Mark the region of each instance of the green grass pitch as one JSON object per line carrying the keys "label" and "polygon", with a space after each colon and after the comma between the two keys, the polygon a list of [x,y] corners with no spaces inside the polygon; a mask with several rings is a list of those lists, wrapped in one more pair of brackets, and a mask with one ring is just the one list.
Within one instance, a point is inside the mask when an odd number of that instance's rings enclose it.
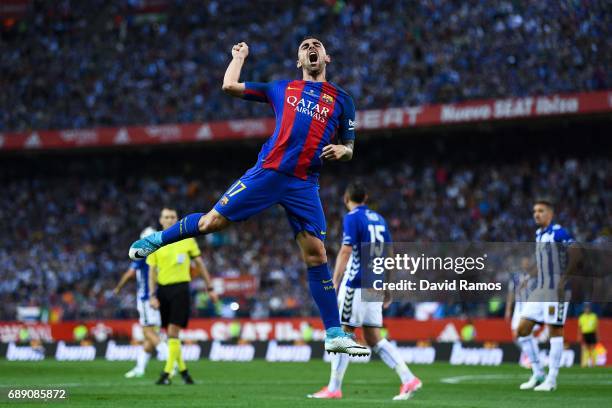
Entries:
{"label": "green grass pitch", "polygon": [[538,393],[518,390],[518,384],[528,378],[531,371],[509,364],[498,367],[456,366],[440,363],[433,365],[411,365],[412,370],[423,380],[424,386],[410,401],[390,401],[398,390],[398,380],[394,372],[379,361],[363,364],[351,364],[345,377],[343,400],[308,400],[305,395],[316,391],[328,381],[329,365],[321,361],[305,363],[269,363],[261,360],[247,363],[236,363],[201,361],[189,363],[189,369],[198,385],[186,387],[178,377],[171,386],[157,386],[153,384],[162,367],[162,362],[152,361],[144,378],[126,380],[122,374],[133,366],[131,362],[108,362],[100,360],[92,362],[9,362],[0,359],[0,388],[5,395],[0,400],[0,405],[29,406],[41,407],[51,405],[44,402],[8,402],[5,396],[9,388],[63,387],[68,390],[69,400],[51,406],[90,407],[129,407],[133,408],[180,407],[373,407],[407,405],[413,407],[479,407],[510,408],[537,407],[571,408],[612,406],[612,368],[583,369],[573,368],[561,370],[558,390],[552,393]]}

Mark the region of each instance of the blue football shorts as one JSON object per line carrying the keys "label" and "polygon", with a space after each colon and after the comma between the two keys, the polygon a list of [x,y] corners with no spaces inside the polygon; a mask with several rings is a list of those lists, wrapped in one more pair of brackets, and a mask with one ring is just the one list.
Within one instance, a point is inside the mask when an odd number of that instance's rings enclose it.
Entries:
{"label": "blue football shorts", "polygon": [[326,222],[319,194],[319,184],[310,180],[304,180],[274,170],[255,167],[249,170],[228,189],[214,207],[219,213],[232,221],[243,221],[257,214],[274,205],[279,204],[285,209],[289,222],[296,236],[300,231],[305,231],[324,241],[326,234]]}

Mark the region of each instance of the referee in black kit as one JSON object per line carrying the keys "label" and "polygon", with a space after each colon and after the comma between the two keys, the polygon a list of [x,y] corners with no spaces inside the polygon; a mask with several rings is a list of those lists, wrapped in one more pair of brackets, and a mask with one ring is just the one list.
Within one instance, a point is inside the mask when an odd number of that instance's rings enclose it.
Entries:
{"label": "referee in black kit", "polygon": [[[202,260],[201,252],[195,239],[189,238],[163,247],[154,253],[148,256],[146,262],[150,266],[149,277],[149,283],[150,303],[153,308],[160,308],[162,327],[166,328],[168,337],[168,357],[163,371],[156,384],[163,385],[171,385],[170,374],[175,364],[177,364],[182,377],[186,384],[194,384],[193,380],[189,374],[182,356],[179,334],[180,329],[187,327],[190,314],[190,300],[191,263],[194,262],[196,270],[205,282],[212,300],[216,302],[218,299],[212,288],[210,275]],[[161,211],[159,221],[164,230],[175,224],[178,220],[178,215],[176,209],[166,206]]]}

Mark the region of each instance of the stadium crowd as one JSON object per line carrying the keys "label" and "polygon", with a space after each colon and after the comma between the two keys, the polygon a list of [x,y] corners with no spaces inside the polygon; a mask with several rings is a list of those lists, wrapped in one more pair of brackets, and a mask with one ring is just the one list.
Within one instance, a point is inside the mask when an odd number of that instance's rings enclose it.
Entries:
{"label": "stadium crowd", "polygon": [[[7,163],[10,174],[3,181],[3,193],[0,198],[0,264],[3,270],[0,285],[0,320],[15,318],[17,306],[37,306],[60,309],[64,319],[135,316],[135,290],[127,288],[117,297],[112,291],[121,274],[128,267],[127,248],[145,226],[155,226],[162,203],[176,206],[181,214],[208,209],[243,170],[237,163],[249,163],[254,157],[254,149],[224,150],[235,160],[228,162],[219,151],[206,153],[206,148],[150,153],[109,154],[89,157],[69,156],[67,160],[50,157]],[[532,200],[542,191],[558,196],[557,220],[573,232],[580,242],[589,242],[609,238],[612,221],[612,165],[609,159],[550,155],[516,158],[501,152],[488,158],[482,151],[477,161],[462,154],[455,160],[450,152],[456,148],[437,140],[437,153],[413,149],[412,153],[403,152],[391,143],[368,142],[357,154],[367,154],[369,159],[334,165],[324,171],[321,180],[321,194],[328,222],[328,247],[331,265],[340,244],[343,214],[342,193],[347,182],[360,177],[367,182],[373,208],[385,215],[391,227],[395,241],[533,241],[535,228],[531,218]],[[216,276],[254,275],[260,281],[260,289],[254,297],[223,300],[227,304],[238,299],[240,312],[254,317],[309,315],[316,313],[309,295],[306,274],[291,232],[281,207],[276,207],[230,230],[199,239],[208,268]],[[227,307],[210,305],[194,283],[194,313],[201,315],[226,315]],[[405,303],[394,306],[390,313],[397,316],[414,315],[413,305]],[[436,160],[442,153],[446,160],[441,163]]]}
{"label": "stadium crowd", "polygon": [[503,97],[612,88],[610,19],[610,4],[603,0],[549,2],[545,1],[474,0],[466,1],[426,0],[400,1],[384,0],[362,1],[261,1],[255,7],[251,1],[157,1],[153,10],[146,8],[147,2],[139,0],[106,0],[76,1],[67,0],[54,2],[33,1],[29,12],[22,18],[3,19],[0,31],[0,131],[22,131],[32,129],[63,129],[110,125],[177,123],[270,115],[267,106],[243,103],[222,95],[220,85],[234,42],[248,41],[251,52],[243,77],[259,82],[299,76],[294,63],[298,43],[303,36],[314,33],[324,41],[332,58],[328,76],[352,94],[359,109]]}

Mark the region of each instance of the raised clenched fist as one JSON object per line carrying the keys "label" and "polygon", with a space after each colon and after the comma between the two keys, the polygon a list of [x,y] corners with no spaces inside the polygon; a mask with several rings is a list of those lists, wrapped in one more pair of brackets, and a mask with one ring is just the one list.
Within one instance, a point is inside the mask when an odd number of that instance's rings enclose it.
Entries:
{"label": "raised clenched fist", "polygon": [[249,48],[248,50],[248,46],[245,42],[241,42],[233,46],[232,51],[232,57],[234,58],[238,57],[245,58],[248,56]]}

